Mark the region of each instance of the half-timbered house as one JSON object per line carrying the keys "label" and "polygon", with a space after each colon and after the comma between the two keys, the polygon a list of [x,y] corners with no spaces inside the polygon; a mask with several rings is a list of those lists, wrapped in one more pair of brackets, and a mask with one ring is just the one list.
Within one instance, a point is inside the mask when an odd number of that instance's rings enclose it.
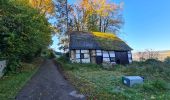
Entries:
{"label": "half-timbered house", "polygon": [[109,62],[115,64],[128,64],[132,62],[132,55],[131,51],[132,49],[123,41],[115,35],[113,34],[108,33],[92,32],[71,32],[70,34],[69,45],[70,59],[72,62],[83,63],[95,63],[100,64],[104,62]]}

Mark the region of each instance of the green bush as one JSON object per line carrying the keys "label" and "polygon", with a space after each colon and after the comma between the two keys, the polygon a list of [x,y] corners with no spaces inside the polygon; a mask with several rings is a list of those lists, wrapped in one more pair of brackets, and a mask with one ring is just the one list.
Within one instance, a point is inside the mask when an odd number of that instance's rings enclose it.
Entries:
{"label": "green bush", "polygon": [[156,59],[148,59],[143,63],[147,64],[156,65],[161,63],[162,62]]}
{"label": "green bush", "polygon": [[[31,61],[38,56],[41,52],[41,50],[47,48],[50,43],[51,45],[51,28],[44,14],[40,14],[39,11],[33,8],[28,5],[28,0],[3,0],[0,4],[0,52],[0,57],[4,57],[5,58],[9,61],[9,65],[7,69],[15,71],[19,68],[19,65],[20,61]],[[13,57],[12,59],[10,58]]]}
{"label": "green bush", "polygon": [[65,54],[61,56],[56,60],[63,62],[61,63],[68,63],[69,61],[69,56],[68,58]]}
{"label": "green bush", "polygon": [[9,71],[13,73],[17,73],[20,72],[21,65],[21,61],[20,60],[15,58],[11,58],[9,61],[8,68],[7,66],[7,71]]}

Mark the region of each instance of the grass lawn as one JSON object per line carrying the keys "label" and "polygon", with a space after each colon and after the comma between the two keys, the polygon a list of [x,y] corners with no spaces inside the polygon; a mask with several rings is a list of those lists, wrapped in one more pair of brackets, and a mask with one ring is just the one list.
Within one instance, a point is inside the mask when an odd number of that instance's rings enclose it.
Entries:
{"label": "grass lawn", "polygon": [[22,69],[20,73],[14,74],[8,74],[1,78],[0,81],[0,100],[9,100],[14,99],[17,94],[26,83],[37,70],[39,65],[40,65],[41,61],[42,60],[35,60],[37,61],[30,64],[26,63],[22,63],[23,68]]}
{"label": "grass lawn", "polygon": [[[143,64],[139,63],[126,66],[115,66],[115,68],[108,70],[101,68],[102,67],[97,65],[91,64],[74,64],[63,62],[59,62],[62,64],[62,68],[67,79],[82,93],[86,95],[89,99],[96,100],[147,100],[170,100],[170,90],[169,86],[170,80],[169,76],[168,76],[170,72],[170,67],[169,65],[165,66],[162,65],[162,63],[154,65],[152,64]],[[132,88],[123,85],[122,82],[121,77],[125,75],[140,75],[145,77],[145,83],[142,85],[137,85]],[[142,65],[146,67],[141,67],[141,64]],[[140,67],[136,67],[136,66],[140,66]]]}

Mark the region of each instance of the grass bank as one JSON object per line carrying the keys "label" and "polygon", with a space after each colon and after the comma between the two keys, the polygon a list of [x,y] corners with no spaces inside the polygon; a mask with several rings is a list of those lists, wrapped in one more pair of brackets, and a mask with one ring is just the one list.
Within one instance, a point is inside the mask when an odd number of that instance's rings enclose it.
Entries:
{"label": "grass bank", "polygon": [[22,69],[20,73],[16,73],[16,74],[9,73],[0,79],[0,100],[9,100],[13,99],[11,100],[15,99],[15,97],[19,91],[19,90],[23,89],[22,88],[26,83],[34,74],[38,69],[42,61],[42,59],[37,59],[32,63],[22,63]]}
{"label": "grass bank", "polygon": [[[93,64],[74,64],[70,63],[60,60],[58,60],[61,64],[63,70],[65,74],[65,76],[80,92],[86,95],[89,99],[94,100],[123,100],[153,100],[170,100],[170,80],[169,76],[170,70],[170,65],[166,64],[162,62],[156,62],[152,61],[144,62],[137,62],[127,66],[123,66],[119,65],[115,66],[113,69],[107,70],[102,68],[101,66]],[[121,77],[125,75],[140,75],[145,77],[145,81],[143,85],[137,85],[132,88],[127,87],[122,84]]]}

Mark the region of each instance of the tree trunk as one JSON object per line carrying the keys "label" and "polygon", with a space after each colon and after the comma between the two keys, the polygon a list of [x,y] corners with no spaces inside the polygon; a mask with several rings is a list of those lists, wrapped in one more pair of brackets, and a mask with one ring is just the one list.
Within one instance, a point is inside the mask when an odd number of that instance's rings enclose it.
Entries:
{"label": "tree trunk", "polygon": [[76,27],[76,31],[80,31],[79,26],[79,24],[75,16],[74,19]]}
{"label": "tree trunk", "polygon": [[108,26],[108,19],[105,19],[104,26],[104,31],[105,33]]}
{"label": "tree trunk", "polygon": [[68,30],[68,6],[67,5],[68,1],[66,0],[66,5],[65,3],[66,7],[66,33]]}
{"label": "tree trunk", "polygon": [[102,30],[101,31],[102,25],[102,17],[100,16],[99,28],[100,33]]}

